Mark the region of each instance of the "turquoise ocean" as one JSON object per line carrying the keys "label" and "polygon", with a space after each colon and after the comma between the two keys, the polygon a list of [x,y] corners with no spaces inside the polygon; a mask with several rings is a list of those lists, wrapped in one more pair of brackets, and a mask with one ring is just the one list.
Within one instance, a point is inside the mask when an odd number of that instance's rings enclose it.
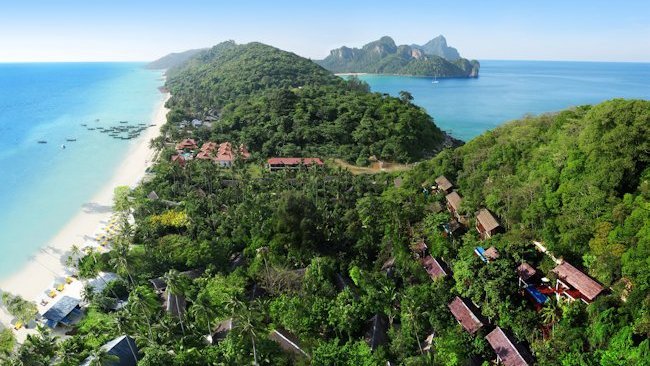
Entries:
{"label": "turquoise ocean", "polygon": [[[114,170],[126,156],[133,140],[116,140],[87,127],[115,125],[118,121],[148,122],[155,106],[163,97],[156,88],[162,85],[162,73],[143,69],[142,64],[126,63],[78,63],[46,64],[0,64],[0,254],[0,279],[19,269],[81,209],[94,209],[84,206],[112,175]],[[570,106],[594,103],[617,97],[650,99],[650,64],[621,63],[483,61],[479,79],[447,79],[433,85],[431,78],[367,75],[361,77],[376,91],[397,95],[401,89],[412,92],[415,103],[425,108],[440,127],[460,139],[467,140],[506,121],[531,113],[535,114],[559,110]],[[76,142],[66,142],[67,138],[77,138]],[[38,140],[47,140],[48,144],[38,144]]]}
{"label": "turquoise ocean", "polygon": [[397,96],[400,90],[410,91],[414,97],[414,103],[425,108],[439,127],[460,139],[466,141],[507,121],[519,118],[525,115],[556,111],[572,106],[597,103],[614,98],[631,98],[650,99],[650,63],[559,62],[539,61],[488,61],[481,61],[480,77],[476,79],[439,79],[435,85],[431,78],[375,75],[363,75],[359,78],[369,83],[373,91],[387,93]]}
{"label": "turquoise ocean", "polygon": [[[117,140],[90,128],[115,125],[122,121],[149,123],[155,106],[164,98],[157,88],[163,84],[161,72],[144,69],[141,63],[32,63],[28,64],[0,64],[0,278],[5,277],[21,267],[81,209],[95,209],[85,205],[112,175],[120,162],[124,159],[135,140]],[[46,140],[47,144],[39,144],[38,140]]]}

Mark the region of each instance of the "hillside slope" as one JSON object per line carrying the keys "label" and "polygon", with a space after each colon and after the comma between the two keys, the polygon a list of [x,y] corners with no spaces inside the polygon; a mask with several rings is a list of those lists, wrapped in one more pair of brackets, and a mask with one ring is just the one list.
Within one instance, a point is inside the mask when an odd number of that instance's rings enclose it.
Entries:
{"label": "hillside slope", "polygon": [[238,45],[232,42],[224,42],[190,60],[182,67],[170,70],[167,86],[173,95],[168,104],[174,111],[171,115],[172,124],[184,118],[202,118],[209,115],[220,117],[213,125],[213,138],[220,140],[226,139],[246,143],[251,150],[265,155],[312,155],[337,157],[364,164],[370,156],[393,161],[410,162],[429,156],[442,149],[449,140],[436,126],[423,109],[412,104],[409,97],[396,98],[377,93],[370,93],[368,85],[357,80],[344,81],[309,60],[261,43]]}
{"label": "hillside slope", "polygon": [[147,64],[145,68],[152,69],[168,69],[180,66],[199,53],[207,49],[193,49],[182,52],[169,54]]}

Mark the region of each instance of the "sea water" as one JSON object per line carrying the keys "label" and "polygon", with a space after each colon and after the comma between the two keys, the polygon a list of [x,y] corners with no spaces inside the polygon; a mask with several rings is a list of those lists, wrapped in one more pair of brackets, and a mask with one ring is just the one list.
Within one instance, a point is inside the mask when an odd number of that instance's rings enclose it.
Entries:
{"label": "sea water", "polygon": [[[119,140],[89,128],[118,125],[121,120],[131,123],[149,123],[155,106],[163,99],[157,88],[163,84],[161,72],[148,70],[138,63],[32,63],[28,64],[0,64],[0,278],[5,277],[20,268],[80,210],[105,210],[109,208],[88,206],[89,199],[109,180],[135,140]],[[39,140],[48,141],[40,145]]]}
{"label": "sea water", "polygon": [[438,79],[438,83],[433,83],[432,78],[373,75],[361,75],[360,79],[369,83],[373,91],[387,93],[396,96],[403,90],[410,92],[414,98],[414,103],[425,108],[439,127],[456,137],[466,141],[507,121],[527,115],[556,111],[573,106],[598,103],[613,98],[631,98],[650,99],[650,63],[559,62],[547,61],[481,61],[480,77],[476,79]]}

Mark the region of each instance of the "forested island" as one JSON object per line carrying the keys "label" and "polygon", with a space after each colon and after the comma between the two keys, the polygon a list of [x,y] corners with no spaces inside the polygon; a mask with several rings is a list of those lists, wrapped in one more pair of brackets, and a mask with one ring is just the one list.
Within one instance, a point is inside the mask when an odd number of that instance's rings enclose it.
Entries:
{"label": "forested island", "polygon": [[439,78],[475,78],[479,76],[480,65],[478,61],[461,58],[458,52],[455,48],[447,46],[446,39],[441,35],[422,45],[396,45],[392,37],[384,36],[378,40],[367,44],[360,48],[342,47],[331,51],[328,57],[316,62],[332,72],[339,73],[364,73],[387,74],[419,76],[427,76]]}
{"label": "forested island", "polygon": [[[151,143],[161,151],[148,177],[134,190],[118,189],[114,208],[126,218],[132,212],[135,224],[124,219],[107,252],[71,255],[70,260],[80,278],[93,278],[101,271],[119,274],[99,292],[87,286],[83,319],[71,328],[70,336],[55,342],[51,331],[45,328],[15,348],[10,333],[0,333],[0,360],[7,365],[78,365],[86,360],[107,366],[111,362],[103,345],[126,334],[127,354],[141,366],[188,365],[484,365],[499,358],[507,364],[570,365],[644,365],[650,358],[650,262],[650,101],[617,100],[509,122],[462,145],[450,142],[406,92],[399,98],[370,92],[358,79],[342,80],[308,60],[260,43],[241,45],[228,42],[197,54],[184,64],[168,71],[171,111],[161,137]],[[386,161],[416,162],[409,171],[356,175],[332,162],[332,157],[366,165],[372,158]],[[213,152],[217,146],[235,150],[228,166]],[[289,156],[297,158],[298,165],[272,165]],[[19,315],[31,307],[9,299]],[[325,164],[307,164],[306,158],[323,160]]]}

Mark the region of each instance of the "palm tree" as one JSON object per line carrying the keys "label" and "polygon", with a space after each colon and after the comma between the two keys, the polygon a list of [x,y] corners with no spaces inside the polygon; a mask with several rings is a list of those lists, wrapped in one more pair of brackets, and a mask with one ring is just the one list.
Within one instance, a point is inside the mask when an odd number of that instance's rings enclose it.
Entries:
{"label": "palm tree", "polygon": [[147,295],[145,291],[142,287],[136,287],[130,292],[129,297],[128,306],[130,313],[135,314],[138,309],[146,321],[148,327],[149,341],[153,343],[153,335],[151,323],[150,318],[151,314],[155,308],[158,304],[156,300]]}
{"label": "palm tree", "polygon": [[240,334],[249,336],[251,341],[254,359],[254,365],[258,366],[256,346],[255,341],[257,337],[256,331],[258,327],[259,319],[254,315],[263,313],[257,308],[261,307],[260,303],[256,301],[253,306],[256,309],[252,309],[242,302],[236,299],[231,299],[226,305],[226,307],[230,312],[233,319],[234,328],[238,330]]}
{"label": "palm tree", "polygon": [[548,301],[546,305],[541,310],[541,314],[542,320],[545,325],[551,325],[554,332],[555,325],[560,318],[562,313],[561,305],[559,306],[558,302],[552,301]]}
{"label": "palm tree", "polygon": [[[179,296],[184,296],[185,292],[185,285],[181,274],[175,269],[170,269],[163,277],[167,286],[166,290],[170,295]],[[179,319],[183,335],[185,335],[185,329],[183,321],[183,315],[180,308],[178,300],[175,303],[177,312],[179,315]]]}
{"label": "palm tree", "polygon": [[197,320],[202,317],[206,320],[207,324],[207,332],[208,330],[207,336],[211,337],[212,333],[212,329],[210,319],[214,316],[214,312],[211,307],[207,300],[203,297],[199,296],[195,300],[190,311],[195,320]]}

